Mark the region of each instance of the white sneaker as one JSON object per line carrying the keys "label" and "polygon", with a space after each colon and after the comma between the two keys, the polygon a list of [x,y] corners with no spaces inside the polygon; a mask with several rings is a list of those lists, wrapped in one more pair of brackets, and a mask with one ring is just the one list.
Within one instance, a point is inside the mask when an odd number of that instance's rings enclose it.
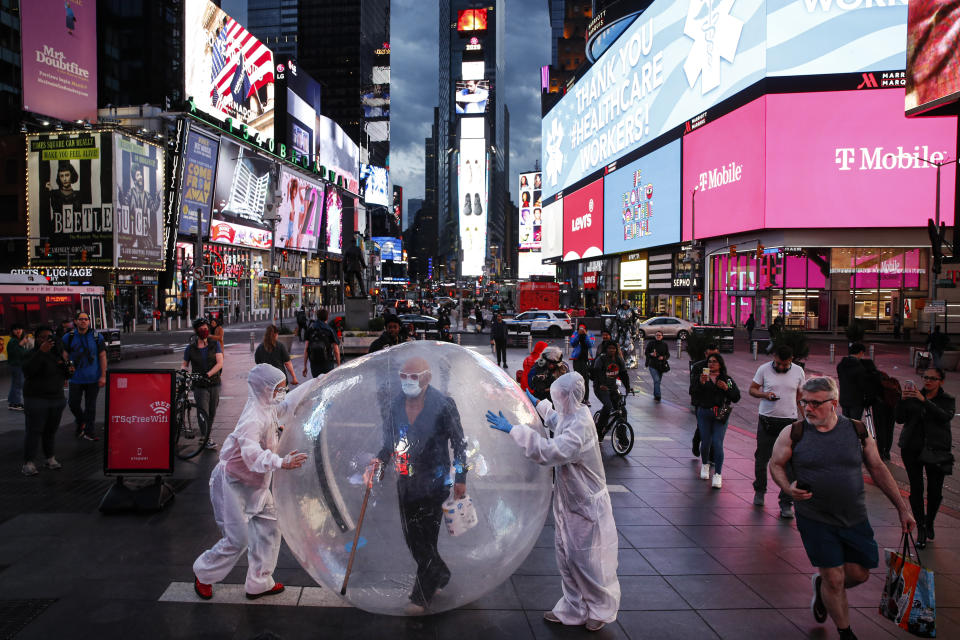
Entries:
{"label": "white sneaker", "polygon": [[721,474],[715,473],[712,477],[712,488],[719,489],[722,485],[722,481]]}
{"label": "white sneaker", "polygon": [[706,464],[702,464],[700,472],[700,480],[708,480],[710,477],[710,467]]}
{"label": "white sneaker", "polygon": [[33,476],[39,474],[38,470],[36,466],[33,461],[29,461],[24,463],[21,469],[21,473],[26,476]]}
{"label": "white sneaker", "polygon": [[57,461],[55,457],[51,457],[47,459],[45,464],[45,468],[52,470],[57,470],[62,468],[62,464],[58,461]]}

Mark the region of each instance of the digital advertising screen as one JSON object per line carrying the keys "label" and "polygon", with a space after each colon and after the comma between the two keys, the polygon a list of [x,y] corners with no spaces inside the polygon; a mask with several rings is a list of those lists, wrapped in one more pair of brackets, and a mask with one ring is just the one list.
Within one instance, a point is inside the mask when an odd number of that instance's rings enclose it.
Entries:
{"label": "digital advertising screen", "polygon": [[340,255],[343,249],[343,237],[342,229],[344,206],[344,199],[338,188],[332,185],[326,185],[325,196],[324,222],[325,236],[325,248],[328,253]]}
{"label": "digital advertising screen", "polygon": [[32,0],[20,4],[20,21],[22,56],[22,94],[23,110],[68,121],[85,120],[94,123],[97,119],[97,30],[96,3],[89,0]]}
{"label": "digital advertising screen", "polygon": [[461,79],[465,81],[470,80],[483,80],[485,73],[485,62],[481,60],[472,61],[466,60],[461,63]]}
{"label": "digital advertising screen", "polygon": [[210,242],[267,250],[272,246],[271,234],[270,230],[226,221],[213,217],[211,222],[210,237]]}
{"label": "digital advertising screen", "polygon": [[219,148],[219,139],[211,138],[191,129],[187,134],[183,156],[183,176],[180,208],[179,233],[187,235],[196,235],[198,231],[198,221],[203,225],[199,230],[204,238],[208,235],[209,229]]}
{"label": "digital advertising screen", "polygon": [[398,226],[399,229],[403,230],[403,190],[402,186],[396,185],[392,187],[392,201],[393,199],[392,209],[394,220]]}
{"label": "digital advertising screen", "polygon": [[518,253],[518,265],[517,270],[518,278],[522,280],[528,279],[532,276],[539,275],[556,277],[556,265],[542,263],[541,252],[531,251]]}
{"label": "digital advertising screen", "polygon": [[[683,137],[683,185],[682,194],[683,222],[683,240],[690,240],[692,215],[691,206],[695,208],[694,232],[697,238],[709,237],[762,228],[764,212],[764,161],[766,97],[754,101],[713,121]],[[777,167],[786,175],[794,175],[795,162]],[[781,134],[794,131],[803,136],[808,134],[792,125]]]}
{"label": "digital advertising screen", "polygon": [[[816,228],[893,227],[926,227],[928,219],[934,217],[936,202],[936,169],[923,159],[936,163],[956,159],[957,116],[905,118],[902,111],[903,89],[767,95],[766,206],[766,228]],[[941,167],[940,215],[949,224],[953,216],[956,163]],[[697,196],[697,227],[701,218],[700,195]]]}
{"label": "digital advertising screen", "polygon": [[519,215],[519,251],[540,251],[542,243],[542,229],[541,182],[541,172],[531,172],[529,173],[521,173],[519,177],[519,192],[520,196]]}
{"label": "digital advertising screen", "polygon": [[486,31],[488,22],[487,9],[468,9],[458,11],[457,22],[457,28],[458,32],[471,34]]}
{"label": "digital advertising screen", "polygon": [[221,120],[229,117],[247,126],[267,138],[274,138],[275,76],[273,53],[268,48],[225,12],[208,0],[185,0],[185,19],[184,48],[185,96],[192,97],[198,109]]}
{"label": "digital advertising screen", "polygon": [[276,163],[239,144],[228,138],[222,138],[219,150],[213,216],[218,219],[241,224],[260,226],[265,224],[264,213],[273,212],[276,206],[278,167]]}
{"label": "digital advertising screen", "polygon": [[107,373],[104,472],[108,474],[131,473],[172,473],[174,464],[174,435],[175,423],[172,410],[172,403],[174,396],[174,376],[172,371],[111,371]]}
{"label": "digital advertising screen", "polygon": [[455,108],[457,114],[482,114],[486,111],[489,100],[490,81],[486,80],[458,80],[455,84]]}
{"label": "digital advertising screen", "polygon": [[310,181],[298,174],[282,169],[280,175],[280,189],[281,197],[278,210],[280,216],[276,228],[276,246],[304,251],[316,251],[322,222],[324,190],[320,184]]}
{"label": "digital advertising screen", "polygon": [[[115,267],[114,234],[113,144],[110,133],[64,133],[60,134],[39,134],[26,136],[27,152],[27,200],[33,249],[31,256],[31,266],[64,266],[69,260],[75,264],[85,249],[88,253],[87,265],[99,267]],[[47,242],[50,246],[49,256],[42,249]]]}
{"label": "digital advertising screen", "polygon": [[390,114],[390,84],[380,84],[367,87],[361,96],[361,103],[364,113],[364,118],[371,119],[389,118]]}
{"label": "digital advertising screen", "polygon": [[390,206],[392,203],[392,193],[388,197],[389,185],[389,180],[388,171],[385,167],[381,167],[360,163],[360,179],[362,187],[364,201],[368,205]]}
{"label": "digital advertising screen", "polygon": [[603,255],[604,217],[604,180],[599,179],[563,198],[563,261],[569,261]]}
{"label": "digital advertising screen", "polygon": [[119,134],[113,136],[114,185],[115,245],[117,267],[161,269],[164,261],[163,196],[165,187],[164,150],[157,145]]}
{"label": "digital advertising screen", "polygon": [[681,178],[681,141],[677,140],[645,156],[606,175],[604,181],[604,251],[609,254],[680,242]]}
{"label": "digital advertising screen", "polygon": [[315,147],[316,139],[315,131],[317,116],[320,112],[322,101],[322,89],[320,84],[293,62],[288,61],[283,72],[286,85],[286,141],[298,155],[311,156]]}
{"label": "digital advertising screen", "polygon": [[316,150],[316,155],[320,165],[332,170],[339,175],[343,177],[346,182],[345,187],[352,194],[359,195],[359,171],[360,151],[358,146],[338,124],[329,118],[318,114],[316,122],[317,145]]}
{"label": "digital advertising screen", "polygon": [[483,275],[486,253],[487,203],[486,145],[484,139],[460,139],[460,146],[458,176],[459,198],[459,225],[461,237],[461,246],[463,251],[462,274],[466,276],[476,276]]}
{"label": "digital advertising screen", "polygon": [[905,106],[908,114],[919,113],[943,104],[954,102],[960,99],[960,38],[958,32],[960,21],[960,0],[922,0],[909,2],[907,30],[906,95]]}
{"label": "digital advertising screen", "polygon": [[620,262],[620,290],[637,291],[647,290],[648,261],[644,259]]}
{"label": "digital advertising screen", "polygon": [[465,117],[459,119],[460,127],[460,138],[486,138],[486,130],[485,119],[481,117]]}
{"label": "digital advertising screen", "polygon": [[373,237],[372,241],[379,251],[382,260],[389,260],[399,262],[403,260],[402,241],[400,238],[388,237]]}
{"label": "digital advertising screen", "polygon": [[563,202],[561,198],[552,202],[542,208],[542,217],[543,223],[541,233],[542,240],[540,256],[541,260],[562,257],[563,253]]}

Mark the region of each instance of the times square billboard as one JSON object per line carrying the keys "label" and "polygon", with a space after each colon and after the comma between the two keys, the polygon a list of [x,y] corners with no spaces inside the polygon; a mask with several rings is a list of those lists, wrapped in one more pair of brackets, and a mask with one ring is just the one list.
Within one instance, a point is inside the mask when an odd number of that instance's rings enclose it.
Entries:
{"label": "times square billboard", "polygon": [[815,75],[904,69],[907,37],[907,6],[904,0],[884,2],[865,0],[721,0],[706,4],[700,0],[656,0],[630,24],[542,120],[543,200],[600,170],[620,157],[767,77]]}

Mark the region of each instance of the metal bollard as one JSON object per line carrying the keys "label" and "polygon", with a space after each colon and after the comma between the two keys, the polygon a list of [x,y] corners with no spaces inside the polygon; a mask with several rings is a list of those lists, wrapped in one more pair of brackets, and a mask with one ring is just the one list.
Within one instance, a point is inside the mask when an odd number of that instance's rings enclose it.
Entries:
{"label": "metal bollard", "polygon": [[152,321],[152,331],[156,332],[159,330],[158,327],[158,323],[157,318],[153,318]]}
{"label": "metal bollard", "polygon": [[835,359],[836,345],[832,343],[829,346],[829,360],[830,364],[834,364],[835,363]]}
{"label": "metal bollard", "polygon": [[677,356],[678,360],[681,357],[683,348],[684,340],[678,338],[676,342],[677,352]]}
{"label": "metal bollard", "polygon": [[457,333],[456,336],[456,342],[459,346],[461,343],[461,335],[463,334]]}
{"label": "metal bollard", "polygon": [[875,345],[871,344],[868,349],[869,357],[870,360],[874,360],[875,354]]}
{"label": "metal bollard", "polygon": [[758,348],[759,342],[757,341],[752,341],[752,349],[753,360],[756,361],[758,360]]}
{"label": "metal bollard", "polygon": [[169,316],[167,316],[166,321],[167,326],[165,330],[170,331],[172,330],[172,318]]}
{"label": "metal bollard", "polygon": [[533,343],[532,334],[528,334],[527,347],[528,352],[532,352],[533,348]]}
{"label": "metal bollard", "polygon": [[917,348],[913,346],[910,347],[909,356],[910,366],[913,367],[915,366],[916,358],[916,354]]}
{"label": "metal bollard", "polygon": [[250,351],[252,354],[255,350],[255,335],[253,331],[251,331],[249,335],[250,335]]}
{"label": "metal bollard", "polygon": [[182,317],[178,315],[177,318],[177,328],[179,331],[182,327]]}

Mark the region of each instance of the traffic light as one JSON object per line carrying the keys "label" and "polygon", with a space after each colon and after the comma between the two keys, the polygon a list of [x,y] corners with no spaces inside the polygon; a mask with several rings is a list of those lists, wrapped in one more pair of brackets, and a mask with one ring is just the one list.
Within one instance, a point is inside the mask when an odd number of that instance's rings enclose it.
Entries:
{"label": "traffic light", "polygon": [[737,249],[736,245],[730,245],[729,250],[729,255],[731,260],[735,260],[737,256]]}
{"label": "traffic light", "polygon": [[765,248],[764,245],[758,243],[756,249],[756,260],[759,262],[763,257]]}
{"label": "traffic light", "polygon": [[43,253],[44,257],[50,257],[51,253],[51,247],[49,242],[45,242],[43,248]]}
{"label": "traffic light", "polygon": [[941,222],[939,229],[933,219],[928,219],[928,233],[931,243],[933,262],[933,266],[932,270],[934,274],[939,274],[942,270],[942,265],[943,259],[942,248],[946,230],[945,223]]}

